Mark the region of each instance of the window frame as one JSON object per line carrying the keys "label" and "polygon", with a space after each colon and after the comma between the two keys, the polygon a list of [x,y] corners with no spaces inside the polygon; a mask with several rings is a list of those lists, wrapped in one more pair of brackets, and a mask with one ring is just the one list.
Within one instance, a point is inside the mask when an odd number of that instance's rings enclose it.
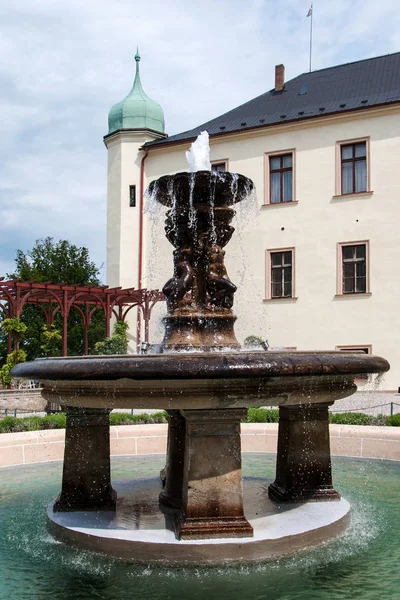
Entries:
{"label": "window frame", "polygon": [[[282,301],[294,300],[296,299],[295,290],[295,247],[286,247],[282,248],[274,248],[266,250],[266,279],[265,300],[278,301],[284,300]],[[291,277],[292,292],[291,296],[272,296],[272,266],[271,255],[275,253],[282,253],[284,252],[291,252],[292,256],[292,279]]]}
{"label": "window frame", "polygon": [[[341,197],[357,196],[359,195],[371,193],[371,188],[370,175],[371,171],[370,152],[370,136],[349,139],[345,140],[336,141],[336,165],[335,188],[335,197]],[[366,190],[357,192],[355,191],[347,193],[342,193],[342,146],[355,145],[359,143],[366,143]],[[353,188],[355,184],[355,181],[353,181]]]}
{"label": "window frame", "polygon": [[[264,206],[276,206],[289,205],[297,203],[296,194],[296,148],[289,148],[271,152],[266,152],[264,155]],[[292,200],[288,201],[271,202],[271,188],[270,181],[271,177],[270,158],[272,158],[287,155],[292,154]]]}
{"label": "window frame", "polygon": [[[349,297],[362,296],[370,293],[370,244],[369,240],[356,240],[358,241],[340,242],[337,245],[337,295],[340,296]],[[344,292],[343,285],[343,255],[342,248],[348,246],[360,246],[365,244],[365,248],[366,278],[366,289],[362,292]]]}
{"label": "window frame", "polygon": [[217,160],[214,160],[210,161],[211,165],[211,169],[214,165],[217,165],[224,164],[225,168],[225,172],[229,170],[229,159],[221,159]]}
{"label": "window frame", "polygon": [[[334,349],[338,351],[349,352],[355,352],[359,350],[367,350],[366,354],[372,354],[372,344],[358,344],[356,345],[336,345]],[[354,376],[355,380],[360,381],[364,383],[368,383],[371,379],[370,375],[366,373],[367,374],[359,374]]]}
{"label": "window frame", "polygon": [[[129,185],[129,207],[131,208],[135,208],[136,206],[136,200],[137,196],[136,191],[136,184],[133,184]],[[132,201],[132,190],[134,190],[134,200],[132,204]]]}

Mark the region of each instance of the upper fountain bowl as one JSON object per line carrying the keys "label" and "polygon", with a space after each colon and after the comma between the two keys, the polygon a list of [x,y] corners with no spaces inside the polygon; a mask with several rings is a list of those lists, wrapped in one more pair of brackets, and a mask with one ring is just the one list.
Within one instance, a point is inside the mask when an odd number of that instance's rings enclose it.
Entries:
{"label": "upper fountain bowl", "polygon": [[188,207],[188,198],[191,206],[227,207],[243,200],[254,190],[254,183],[248,178],[239,174],[227,172],[216,172],[203,170],[194,173],[182,172],[172,175],[163,176],[149,185],[148,194],[154,197],[161,204],[168,207]]}

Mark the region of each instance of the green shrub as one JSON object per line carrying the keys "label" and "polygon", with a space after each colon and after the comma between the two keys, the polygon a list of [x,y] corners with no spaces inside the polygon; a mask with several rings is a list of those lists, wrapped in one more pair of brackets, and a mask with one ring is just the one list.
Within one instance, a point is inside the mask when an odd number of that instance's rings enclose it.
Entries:
{"label": "green shrub", "polygon": [[110,413],[110,425],[125,425],[142,424],[167,423],[167,414],[165,411],[151,414],[145,413],[140,414],[120,413]]}
{"label": "green shrub", "polygon": [[246,347],[261,346],[261,345],[264,339],[259,336],[253,335],[248,335],[244,341],[244,346]]}
{"label": "green shrub", "polygon": [[400,413],[398,413],[387,417],[387,425],[398,427],[400,427]]}
{"label": "green shrub", "polygon": [[62,429],[66,427],[66,413],[57,413],[51,414],[41,418],[41,429]]}
{"label": "green shrub", "polygon": [[372,416],[361,413],[343,412],[345,413],[330,413],[329,416],[330,423],[336,424],[357,425],[370,425],[373,419]]}
{"label": "green shrub", "polygon": [[[31,431],[35,431],[47,429],[63,429],[66,425],[66,417],[65,413],[57,413],[43,417],[35,416],[20,418],[16,418],[9,416],[0,419],[0,433]],[[372,416],[361,413],[348,413],[330,413],[329,417],[330,423],[350,425],[381,425],[396,426],[400,427],[400,413],[390,416],[379,415],[377,416]],[[110,424],[114,426],[123,425],[165,423],[169,420],[166,411],[151,414],[145,413],[138,414],[122,413],[110,413]],[[245,422],[250,423],[279,423],[279,409],[249,408]]]}
{"label": "green shrub", "polygon": [[245,422],[250,423],[278,423],[279,419],[279,410],[277,409],[253,408],[249,408],[247,418]]}
{"label": "green shrub", "polygon": [[95,354],[102,355],[127,354],[128,349],[128,333],[129,324],[123,321],[117,321],[114,325],[112,336],[95,344]]}
{"label": "green shrub", "polygon": [[0,421],[0,432],[4,433],[9,432],[36,431],[41,429],[40,425],[42,418],[37,416],[31,416],[33,417],[18,418],[10,417],[6,417]]}
{"label": "green shrub", "polygon": [[[61,412],[54,414],[48,415],[44,417],[35,416],[20,418],[8,416],[0,420],[0,433],[31,431],[35,431],[47,429],[64,429],[66,425],[66,414]],[[147,424],[160,423],[167,423],[167,413],[163,412],[151,414],[144,413],[133,415],[129,413],[110,413],[110,425],[116,425]]]}
{"label": "green shrub", "polygon": [[373,416],[370,425],[379,426],[385,426],[389,425],[388,420],[389,417],[385,415],[380,414],[376,416]]}

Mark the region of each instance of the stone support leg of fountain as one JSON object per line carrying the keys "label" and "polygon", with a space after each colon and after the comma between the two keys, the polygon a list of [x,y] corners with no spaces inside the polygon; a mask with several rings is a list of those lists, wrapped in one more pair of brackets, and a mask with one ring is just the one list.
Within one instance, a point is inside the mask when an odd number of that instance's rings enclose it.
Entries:
{"label": "stone support leg of fountain", "polygon": [[168,413],[169,418],[166,465],[160,475],[163,485],[163,489],[160,495],[160,502],[173,508],[181,508],[182,504],[182,491],[184,463],[185,437],[186,429],[185,424],[185,420],[178,410],[169,410]]}
{"label": "stone support leg of fountain", "polygon": [[268,493],[271,499],[278,502],[319,501],[340,499],[340,495],[333,487],[332,480],[329,429],[329,417],[328,410],[331,403],[290,406],[279,406],[279,423],[276,479],[269,487]]}
{"label": "stone support leg of fountain", "polygon": [[180,411],[186,423],[181,511],[177,520],[177,535],[179,539],[191,539],[239,537],[252,537],[253,529],[244,515],[241,458],[240,423],[247,413],[246,409],[234,409],[232,410],[184,410]]}
{"label": "stone support leg of fountain", "polygon": [[63,471],[62,490],[53,507],[54,512],[89,510],[116,510],[116,493],[111,486],[109,419],[110,409],[94,408],[90,409],[84,408],[66,407],[67,420]]}

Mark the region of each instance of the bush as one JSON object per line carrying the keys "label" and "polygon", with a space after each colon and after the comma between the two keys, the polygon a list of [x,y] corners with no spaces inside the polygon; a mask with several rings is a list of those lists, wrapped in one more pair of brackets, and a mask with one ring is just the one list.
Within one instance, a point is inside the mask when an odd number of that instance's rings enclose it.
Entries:
{"label": "bush", "polygon": [[[35,431],[47,429],[64,429],[66,425],[66,417],[65,413],[56,413],[44,417],[34,416],[21,418],[17,418],[9,416],[0,419],[0,433],[31,431]],[[360,413],[330,413],[329,417],[330,423],[350,425],[384,425],[400,427],[400,413],[390,416],[379,415],[376,417]],[[164,423],[168,422],[168,417],[167,412],[164,411],[152,414],[144,413],[139,414],[121,413],[110,413],[110,425],[116,426],[121,425],[144,424]],[[249,408],[247,417],[245,422],[250,423],[279,423],[279,409]]]}
{"label": "bush", "polygon": [[336,424],[357,425],[371,425],[372,421],[374,417],[361,413],[343,412],[345,413],[329,413],[329,419],[330,423]]}
{"label": "bush", "polygon": [[110,425],[125,425],[142,424],[167,423],[167,414],[165,411],[151,414],[144,413],[140,414],[120,413],[110,413]]}
{"label": "bush", "polygon": [[385,415],[380,414],[376,416],[373,416],[370,425],[379,426],[385,426],[389,425],[388,420],[389,417]]}
{"label": "bush", "polygon": [[387,425],[398,427],[400,427],[400,413],[398,413],[387,417]]}
{"label": "bush", "polygon": [[41,418],[41,429],[62,429],[66,427],[66,417],[65,413],[59,413],[51,414]]}
{"label": "bush", "polygon": [[245,422],[250,423],[279,423],[279,409],[251,408],[249,408],[247,418]]}
{"label": "bush", "polygon": [[127,322],[119,321],[115,323],[112,336],[95,344],[95,354],[102,355],[127,354],[128,349],[128,333],[127,333],[129,326]]}
{"label": "bush", "polygon": [[[61,412],[54,414],[48,415],[44,417],[35,416],[20,418],[8,416],[0,420],[0,433],[35,431],[49,429],[64,429],[66,426],[66,414]],[[144,413],[135,415],[127,413],[110,413],[110,425],[116,425],[149,424],[158,423],[167,423],[167,413],[163,412],[151,414]]]}
{"label": "bush", "polygon": [[11,432],[34,431],[41,429],[40,424],[42,418],[37,416],[32,417],[18,418],[10,417],[6,417],[0,421],[0,432],[3,433]]}

